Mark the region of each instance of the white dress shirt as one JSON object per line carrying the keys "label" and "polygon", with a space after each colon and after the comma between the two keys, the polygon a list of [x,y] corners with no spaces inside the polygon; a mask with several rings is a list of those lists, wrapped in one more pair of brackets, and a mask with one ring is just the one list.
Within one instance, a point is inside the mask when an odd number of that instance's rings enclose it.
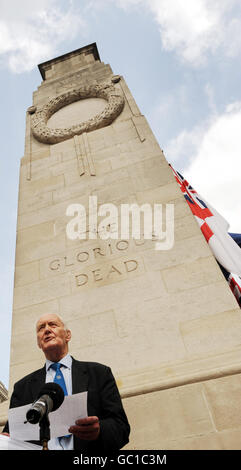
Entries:
{"label": "white dress shirt", "polygon": [[[68,354],[59,361],[64,367],[61,367],[61,371],[63,374],[65,382],[68,395],[72,395],[72,357]],[[49,450],[73,450],[73,435],[67,437],[55,438],[48,440],[48,446]],[[45,382],[53,382],[55,377],[56,371],[50,367],[53,362],[46,359],[46,378]],[[50,431],[51,434],[51,428]]]}

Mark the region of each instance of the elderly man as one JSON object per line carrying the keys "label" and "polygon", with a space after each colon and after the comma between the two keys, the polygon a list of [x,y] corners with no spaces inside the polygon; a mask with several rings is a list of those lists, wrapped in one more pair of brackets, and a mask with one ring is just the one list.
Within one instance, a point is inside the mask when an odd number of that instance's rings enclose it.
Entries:
{"label": "elderly man", "polygon": [[[70,435],[55,439],[49,440],[49,450],[69,450],[78,449],[87,455],[109,453],[119,450],[128,442],[130,428],[111,369],[99,363],[77,361],[68,354],[68,344],[71,338],[71,331],[65,327],[63,320],[57,314],[45,314],[39,318],[36,325],[37,339],[38,346],[43,352],[46,358],[46,363],[44,367],[26,376],[15,384],[10,403],[10,408],[16,407],[31,403],[35,400],[38,393],[45,382],[56,382],[56,376],[61,379],[60,384],[67,395],[88,391],[87,407],[88,411],[88,417],[84,419],[78,419],[69,429]],[[2,432],[8,432],[8,423]]]}

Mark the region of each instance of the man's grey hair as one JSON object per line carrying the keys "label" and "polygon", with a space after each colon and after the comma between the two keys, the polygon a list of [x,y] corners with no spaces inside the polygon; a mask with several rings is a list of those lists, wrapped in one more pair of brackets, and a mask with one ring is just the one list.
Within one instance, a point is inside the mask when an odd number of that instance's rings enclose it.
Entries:
{"label": "man's grey hair", "polygon": [[[65,330],[69,330],[67,323],[63,318],[63,317],[56,313],[57,314],[53,313],[55,315],[59,318],[63,325]],[[37,320],[36,322],[35,329],[37,329],[37,325],[39,321],[39,319],[44,315],[41,315]]]}

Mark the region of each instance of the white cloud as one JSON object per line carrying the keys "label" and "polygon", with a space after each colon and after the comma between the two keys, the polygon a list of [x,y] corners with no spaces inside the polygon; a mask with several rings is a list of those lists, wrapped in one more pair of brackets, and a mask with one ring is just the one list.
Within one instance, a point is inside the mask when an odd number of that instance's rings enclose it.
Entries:
{"label": "white cloud", "polygon": [[174,50],[184,59],[189,62],[200,64],[204,59],[206,51],[209,49],[215,50],[220,41],[220,32],[219,28],[220,22],[220,13],[219,9],[215,8],[215,2],[207,4],[206,0],[185,0],[185,2],[176,0],[150,0],[149,3],[151,9],[154,13],[159,25],[164,49],[171,51]]}
{"label": "white cloud", "polygon": [[144,0],[144,3],[152,10],[159,25],[164,49],[171,51],[175,51],[183,60],[194,66],[198,66],[205,62],[209,54],[222,50],[225,55],[234,57],[240,53],[241,49],[241,39],[240,35],[241,19],[240,20],[241,6],[239,0],[206,0]]}
{"label": "white cloud", "polygon": [[206,131],[207,123],[196,126],[196,127],[190,131],[185,129],[176,137],[169,141],[164,151],[167,158],[171,163],[184,166],[184,168],[186,167],[194,155],[196,155],[198,149],[201,144],[204,137]]}
{"label": "white cloud", "polygon": [[61,10],[55,0],[41,0],[37,2],[33,2],[29,0],[21,0],[21,7],[19,1],[13,0],[9,2],[1,0],[0,40],[0,49],[1,63],[7,65],[13,72],[17,73],[29,70],[36,66],[36,63],[48,59],[53,56],[58,45],[66,40],[72,39],[84,24],[82,19],[79,15],[75,14],[69,2],[68,1],[66,10]]}
{"label": "white cloud", "polygon": [[[241,123],[241,102],[237,102],[228,106],[225,113],[214,118],[208,129],[202,135],[193,158],[187,168],[183,170],[184,176],[195,189],[199,193],[230,223],[230,230],[241,233],[241,187],[240,183],[241,165],[241,135],[240,131]],[[186,145],[185,139],[181,134],[178,140]],[[193,136],[195,141],[197,129],[194,129]],[[182,168],[175,168],[178,170],[182,171]],[[188,139],[191,140],[191,132]]]}
{"label": "white cloud", "polygon": [[110,5],[111,3],[126,10],[133,7],[146,8],[153,13],[155,19],[159,26],[163,48],[168,51],[173,51],[184,61],[193,66],[199,66],[205,63],[209,54],[213,54],[219,50],[228,56],[237,56],[241,50],[241,34],[240,36],[241,22],[240,16],[241,10],[240,0],[141,0],[92,0],[92,5]]}
{"label": "white cloud", "polygon": [[217,114],[217,110],[215,98],[215,91],[213,87],[210,83],[207,83],[205,86],[204,90],[208,100],[208,106],[212,114]]}
{"label": "white cloud", "polygon": [[[198,66],[204,63],[209,55],[221,50],[226,56],[236,57],[241,52],[241,21],[240,17],[241,5],[239,0],[184,0],[89,0],[89,3],[84,3],[82,11],[98,11],[104,7],[118,7],[126,10],[135,8],[142,9],[144,15],[146,9],[152,13],[159,27],[163,48],[168,51],[174,52],[184,61],[193,66]],[[78,0],[69,0],[64,3],[54,0],[39,0],[35,3],[31,0],[10,0],[0,0],[1,11],[0,30],[0,54],[1,62],[7,64],[15,72],[30,70],[39,62],[53,56],[58,45],[66,40],[74,37],[77,33],[81,34],[86,25],[80,15],[80,5]],[[64,9],[60,6],[64,4]]]}
{"label": "white cloud", "polygon": [[241,27],[241,19],[239,18],[233,18],[227,23],[224,38],[224,48],[227,56],[234,57],[240,54],[241,50],[241,37],[240,33]]}

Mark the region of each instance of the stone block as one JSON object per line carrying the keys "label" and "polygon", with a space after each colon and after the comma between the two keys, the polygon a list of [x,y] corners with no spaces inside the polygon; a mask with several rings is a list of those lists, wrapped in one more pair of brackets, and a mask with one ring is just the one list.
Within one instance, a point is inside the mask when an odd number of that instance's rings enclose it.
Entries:
{"label": "stone block", "polygon": [[65,249],[65,233],[56,233],[55,229],[55,225],[52,221],[29,227],[23,230],[18,231],[17,236],[16,264],[16,266],[28,263],[35,260],[38,260],[49,255],[53,256],[58,253]]}
{"label": "stone block", "polygon": [[[39,143],[40,146],[34,150],[34,147],[31,155],[31,161],[33,162],[44,159],[48,158],[50,154],[50,147]],[[33,143],[33,140],[32,141]]]}
{"label": "stone block", "polygon": [[119,308],[123,306],[128,305],[140,297],[143,301],[146,299],[152,298],[156,295],[163,292],[163,287],[161,277],[157,277],[156,273],[145,273],[143,275],[117,283],[106,285],[99,289],[95,289],[95,295],[90,295],[88,290],[83,290],[70,296],[60,298],[60,312],[65,312],[69,315],[73,314],[76,311],[82,309],[88,313],[94,313],[99,311],[101,308],[104,312],[106,304],[106,299],[108,299],[108,307],[111,309],[116,309],[116,304]]}
{"label": "stone block", "polygon": [[176,323],[194,320],[194,319],[201,318],[205,311],[205,317],[221,312],[225,312],[236,308],[237,303],[231,291],[231,290],[226,291],[226,280],[222,280],[214,283],[196,287],[189,290],[167,293],[164,286],[161,292],[158,288],[153,299],[151,298],[142,303],[143,307],[151,311],[157,309],[161,312],[162,311],[168,318],[173,318]]}
{"label": "stone block", "polygon": [[189,437],[182,439],[169,440],[163,443],[163,448],[167,450],[197,450],[203,451],[204,450],[208,451],[217,450],[222,450],[222,443],[220,442],[220,438],[219,433],[215,432],[209,432],[204,435],[198,435],[194,437]]}
{"label": "stone block", "polygon": [[[172,442],[175,446],[175,442],[181,439],[194,438],[203,435],[209,434],[215,431],[205,400],[202,393],[202,386],[199,384],[191,384],[183,387],[155,392],[124,399],[123,402],[132,430],[130,442],[125,449],[165,449],[167,444],[172,448]],[[148,422],[152,424],[146,427],[146,421],[148,415]]]}
{"label": "stone block", "polygon": [[72,158],[73,159],[66,160],[51,166],[51,172],[54,177],[62,175],[64,175],[68,172],[70,171],[74,172],[74,171],[78,173],[78,164],[77,159],[75,153],[73,153]]}
{"label": "stone block", "polygon": [[153,204],[153,200],[156,204],[164,204],[174,200],[183,198],[183,196],[180,191],[175,182],[170,183],[163,186],[143,191],[137,191],[136,194],[137,200],[139,204],[141,204],[148,203]]}
{"label": "stone block", "polygon": [[91,152],[95,153],[95,152],[100,150],[104,148],[108,148],[112,147],[116,145],[116,142],[115,137],[116,137],[114,129],[113,124],[112,125],[99,129],[96,130],[88,134],[88,140]]}
{"label": "stone block", "polygon": [[187,239],[174,241],[174,246],[169,250],[156,250],[155,248],[147,250],[143,253],[143,257],[145,265],[147,270],[163,270],[169,267],[174,266],[179,266],[185,263],[190,263],[193,261],[205,258],[210,255],[210,251],[208,246],[202,235],[198,234],[197,236],[191,237]]}
{"label": "stone block", "polygon": [[75,153],[75,148],[74,139],[71,139],[64,141],[50,146],[50,155],[52,156],[60,153],[65,154],[63,153],[67,152],[71,155],[74,155]]}
{"label": "stone block", "polygon": [[[161,274],[165,284],[168,292],[174,292],[191,289],[192,288],[223,280],[223,276],[214,258],[212,256],[204,258],[198,259],[192,262],[183,264],[178,266],[167,269],[162,270]],[[228,285],[227,288],[228,291]]]}
{"label": "stone block", "polygon": [[108,311],[95,313],[94,315],[85,316],[85,312],[76,311],[76,318],[73,320],[68,320],[68,328],[72,331],[71,348],[72,351],[78,350],[90,346],[94,347],[98,349],[103,343],[110,342],[114,342],[117,337],[116,327],[114,313],[111,309]]}
{"label": "stone block", "polygon": [[53,198],[54,204],[59,204],[57,203],[62,202],[71,199],[76,198],[76,202],[81,204],[82,203],[80,199],[80,198],[84,198],[83,197],[88,187],[90,192],[89,184],[85,185],[79,183],[81,182],[79,181],[69,185],[66,186],[62,189],[53,191]]}
{"label": "stone block", "polygon": [[54,300],[48,302],[44,302],[26,307],[25,308],[15,309],[13,314],[12,325],[13,331],[15,331],[19,334],[26,334],[30,335],[35,336],[35,328],[37,320],[43,315],[47,313],[51,313],[58,314],[59,312],[59,307],[58,300],[54,299]]}
{"label": "stone block", "polygon": [[124,141],[124,140],[128,141],[129,140],[136,139],[140,140],[137,134],[136,129],[133,123],[132,119],[128,119],[124,121],[120,121],[116,120],[112,125],[115,133],[115,143],[117,144]]}
{"label": "stone block", "polygon": [[92,194],[98,197],[98,200],[99,204],[118,203],[118,201],[123,200],[123,196],[125,193],[126,197],[127,197],[133,194],[133,187],[131,179],[129,177],[121,179],[117,182],[112,186],[108,186],[103,189],[94,190]]}
{"label": "stone block", "polygon": [[[212,416],[213,421],[215,426],[218,431],[232,431],[234,432],[238,430],[241,431],[241,404],[240,400],[241,380],[241,374],[237,374],[237,375],[222,377],[215,380],[207,381],[204,386],[204,391]],[[225,440],[225,434],[223,434],[222,440]],[[230,320],[232,322],[231,317]]]}
{"label": "stone block", "polygon": [[[68,208],[69,204],[76,203],[76,199],[70,199],[70,200],[54,204],[48,207],[42,208],[37,211],[26,213],[19,215],[18,220],[18,231],[25,229],[42,224],[49,222],[53,223],[59,218],[65,217],[67,206]],[[69,219],[66,215],[66,224],[68,223]]]}
{"label": "stone block", "polygon": [[[28,185],[28,182],[51,177],[50,168],[49,170],[50,162],[50,158],[49,156],[43,159],[42,159],[31,161],[30,165],[29,162],[29,158],[25,156],[22,160],[20,175],[20,188],[23,188]],[[30,166],[30,181],[29,180],[29,168]],[[22,198],[22,191],[20,191],[20,195]]]}
{"label": "stone block", "polygon": [[180,325],[180,329],[185,346],[189,354],[195,355],[202,354],[207,354],[211,352],[223,351],[223,352],[231,350],[240,345],[241,325],[241,313],[235,310],[214,314],[216,315],[202,316],[201,318],[189,321],[181,322]]}
{"label": "stone block", "polygon": [[128,171],[132,180],[133,186],[134,191],[143,191],[158,187],[170,183],[170,168],[165,164],[161,164],[160,157],[154,157],[144,161],[138,164],[128,166]]}
{"label": "stone block", "polygon": [[59,175],[57,176],[53,176],[36,179],[32,181],[26,181],[21,189],[21,199],[33,196],[36,196],[44,192],[53,191],[53,190],[64,186],[64,177],[63,175]]}
{"label": "stone block", "polygon": [[[31,147],[33,159],[36,157],[38,158],[42,158],[46,149],[46,144],[42,143],[38,141],[33,137],[31,137]],[[42,105],[43,104],[46,102],[46,99],[42,99],[40,104]],[[47,148],[48,150],[48,147]]]}
{"label": "stone block", "polygon": [[[27,368],[29,367],[29,362],[36,361],[40,360],[42,356],[42,362],[44,365],[44,357],[42,352],[39,348],[37,344],[36,334],[34,333],[26,335],[26,333],[20,334],[13,334],[11,341],[11,363],[16,366],[18,364],[25,363]],[[20,349],[21,351],[21,355],[17,354]]]}
{"label": "stone block", "polygon": [[186,353],[178,328],[178,324],[174,322],[173,318],[168,318],[162,310],[150,311],[147,305],[142,307],[137,304],[130,303],[130,305],[123,305],[116,309],[116,320],[118,327],[119,336],[123,338],[123,345],[125,345],[125,351],[128,351],[128,364],[125,365],[124,356],[123,359],[122,370],[129,371],[137,369],[137,363],[139,371],[148,368],[150,362],[154,368],[162,363],[166,363],[169,361],[180,361],[185,359]]}
{"label": "stone block", "polygon": [[133,115],[140,115],[140,111],[134,99],[126,82],[122,76],[119,85],[121,88],[126,99],[127,103],[126,107],[128,107]]}
{"label": "stone block", "polygon": [[241,450],[240,433],[240,428],[236,428],[238,429],[231,429],[222,431],[218,433],[218,436],[220,444],[221,449],[226,450],[232,451],[233,450]]}
{"label": "stone block", "polygon": [[31,282],[36,281],[39,279],[39,262],[37,261],[33,261],[35,262],[28,263],[21,266],[16,266],[15,269],[15,283],[14,281],[15,286],[19,286],[27,284]]}
{"label": "stone block", "polygon": [[19,215],[30,212],[35,211],[42,208],[47,207],[53,204],[53,198],[52,191],[47,192],[43,193],[33,196],[27,196],[23,198],[19,199],[18,209],[18,213]]}
{"label": "stone block", "polygon": [[58,298],[62,296],[70,295],[70,282],[68,274],[60,274],[60,275],[50,279],[37,281],[27,285],[15,287],[14,296],[14,309],[19,309],[31,305],[37,304]]}

